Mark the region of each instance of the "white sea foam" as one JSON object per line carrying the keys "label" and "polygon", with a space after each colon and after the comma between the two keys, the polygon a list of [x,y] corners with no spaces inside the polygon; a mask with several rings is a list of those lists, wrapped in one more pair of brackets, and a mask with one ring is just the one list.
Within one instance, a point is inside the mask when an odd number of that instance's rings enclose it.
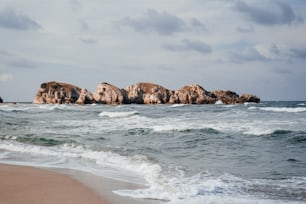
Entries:
{"label": "white sea foam", "polygon": [[[169,201],[166,203],[186,203],[190,204],[199,203],[251,203],[257,204],[262,203],[270,204],[279,203],[277,200],[261,198],[260,196],[256,197],[249,195],[245,192],[245,188],[253,188],[251,187],[254,183],[257,185],[268,186],[274,181],[266,180],[261,182],[256,180],[252,181],[246,180],[227,174],[222,175],[218,177],[214,177],[208,174],[200,174],[202,173],[189,177],[184,176],[184,174],[173,174],[167,177],[160,175],[155,181],[150,183],[150,187],[146,189],[128,190],[117,190],[112,192],[122,196],[127,196],[135,198],[152,199]],[[289,186],[286,184],[283,186],[277,183],[273,183],[274,187],[279,190],[281,189],[285,189]],[[301,203],[296,201],[289,202],[289,201],[285,203]],[[289,188],[295,188],[292,184]],[[296,189],[298,189],[302,186],[297,186]],[[305,181],[302,185],[306,185]]]}
{"label": "white sea foam", "polygon": [[[75,169],[89,172],[101,176],[107,176],[116,179],[141,184],[145,184],[149,187],[144,189],[128,190],[123,189],[114,191],[117,195],[139,198],[164,200],[170,203],[268,203],[278,203],[274,200],[251,197],[243,190],[250,187],[254,184],[258,186],[266,186],[272,185],[285,190],[288,186],[291,189],[297,189],[306,188],[306,178],[294,178],[280,181],[260,180],[245,180],[229,174],[224,174],[220,176],[213,176],[206,172],[196,174],[192,176],[186,176],[183,170],[172,168],[166,171],[158,164],[151,162],[147,157],[140,155],[128,156],[124,156],[108,151],[95,151],[79,145],[71,144],[67,144],[55,147],[40,147],[26,144],[22,144],[14,141],[2,141],[0,144],[0,149],[20,153],[24,156],[29,155],[22,163],[34,166],[40,166]],[[37,161],[30,155],[36,155],[41,159]],[[0,158],[6,159],[7,155],[0,155]]]}
{"label": "white sea foam", "polygon": [[295,113],[306,112],[306,108],[304,107],[263,107],[257,108],[259,107],[252,107],[254,106],[250,107],[247,109],[252,110],[257,109],[265,111],[274,112],[280,112]]}
{"label": "white sea foam", "polygon": [[220,100],[219,100],[215,102],[216,105],[220,105],[225,104]]}
{"label": "white sea foam", "polygon": [[265,107],[263,108],[259,108],[262,110],[276,112],[286,112],[293,113],[306,112],[306,108],[301,107],[293,108],[279,107],[281,108],[271,107]]}
{"label": "white sea foam", "polygon": [[176,107],[182,107],[187,105],[185,104],[173,104],[169,107],[175,108]]}
{"label": "white sea foam", "polygon": [[68,106],[70,105],[60,104],[62,105],[56,104],[55,105],[49,104],[44,104],[40,105],[34,104],[5,104],[7,105],[0,106],[0,110],[7,112],[19,112],[17,111],[33,113],[40,112],[48,112],[53,111],[57,109],[65,110],[66,109],[74,109],[74,107],[72,105]]}
{"label": "white sea foam", "polygon": [[99,116],[104,117],[116,118],[127,117],[138,114],[138,112],[136,111],[119,112],[112,112],[104,111],[100,113]]}
{"label": "white sea foam", "polygon": [[[151,162],[144,156],[139,155],[129,156],[124,156],[108,151],[96,151],[88,149],[82,146],[71,144],[65,144],[61,146],[53,147],[33,146],[35,145],[24,144],[13,141],[2,141],[0,144],[0,149],[23,154],[23,156],[27,156],[28,165],[49,167],[66,168],[81,170],[89,172],[97,175],[104,176],[119,180],[140,184],[145,184],[144,180],[149,180],[157,176],[161,170],[160,166]],[[30,160],[33,156],[30,155],[39,156],[40,158],[38,163],[34,160]],[[87,163],[88,166],[83,166],[84,162]]]}
{"label": "white sea foam", "polygon": [[[116,144],[116,140],[130,139],[123,136],[125,131],[135,128],[150,129],[150,133],[154,131],[159,132],[158,136],[170,135],[165,132],[190,130],[205,129],[211,128],[218,131],[222,134],[238,135],[242,134],[261,135],[272,133],[276,130],[306,130],[304,117],[300,114],[281,114],[285,117],[274,117],[276,114],[266,114],[268,110],[254,111],[262,108],[254,105],[250,107],[238,106],[223,112],[224,107],[229,107],[220,105],[221,111],[215,111],[216,106],[211,109],[205,106],[199,111],[200,107],[190,107],[192,112],[185,111],[170,115],[174,110],[158,115],[156,111],[166,110],[164,106],[157,106],[157,110],[148,106],[149,112],[144,111],[143,107],[126,106],[118,107],[102,106],[98,105],[94,107],[72,106],[68,105],[60,106],[55,105],[45,106],[41,105],[25,111],[48,112],[58,109],[88,110],[77,117],[70,117],[70,111],[65,111],[62,118],[58,116],[58,110],[50,114],[50,118],[39,118],[43,120],[36,120],[39,114],[34,114],[35,125],[23,127],[20,131],[27,130],[24,134],[40,132],[45,135],[51,133],[59,135],[70,138],[85,145],[68,144],[49,147],[18,143],[14,134],[19,136],[20,132],[11,131],[12,126],[8,125],[9,136],[4,134],[0,144],[0,155],[1,161],[16,162],[17,159],[25,164],[41,166],[76,169],[111,178],[145,185],[149,188],[134,190],[116,190],[117,194],[131,197],[156,199],[165,200],[171,203],[279,203],[266,197],[252,197],[247,190],[252,184],[262,186],[260,190],[265,189],[271,185],[276,186],[275,192],[279,192],[277,188],[285,189],[288,185],[290,191],[294,192],[304,187],[306,182],[299,178],[292,181],[287,180],[280,183],[264,180],[240,179],[230,175],[213,176],[206,173],[197,173],[201,171],[205,171],[205,167],[190,172],[186,167],[181,167],[184,171],[175,166],[180,163],[160,161],[157,155],[151,157],[157,160],[152,161],[141,153],[144,148],[139,151],[119,150],[124,155],[100,149],[100,145],[115,148],[121,147],[121,142]],[[96,139],[97,135],[106,138],[92,150],[85,144],[92,144],[92,139]],[[114,130],[122,134],[122,138],[109,134]],[[28,105],[20,108],[30,108],[34,105]],[[287,115],[293,117],[288,119]],[[17,115],[12,112],[12,116]],[[108,142],[114,138],[114,141]]]}

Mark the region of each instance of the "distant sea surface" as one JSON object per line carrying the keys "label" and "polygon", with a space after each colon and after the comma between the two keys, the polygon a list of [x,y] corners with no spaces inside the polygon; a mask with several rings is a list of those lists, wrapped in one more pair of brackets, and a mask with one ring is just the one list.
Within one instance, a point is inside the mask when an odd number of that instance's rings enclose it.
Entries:
{"label": "distant sea surface", "polygon": [[58,105],[6,104],[0,105],[0,162],[34,166],[76,169],[97,175],[147,186],[147,188],[134,190],[122,189],[113,192],[118,195],[146,199],[153,199],[168,203],[306,203],[306,102],[263,102],[259,104],[225,105],[120,105],[116,106],[102,105]]}

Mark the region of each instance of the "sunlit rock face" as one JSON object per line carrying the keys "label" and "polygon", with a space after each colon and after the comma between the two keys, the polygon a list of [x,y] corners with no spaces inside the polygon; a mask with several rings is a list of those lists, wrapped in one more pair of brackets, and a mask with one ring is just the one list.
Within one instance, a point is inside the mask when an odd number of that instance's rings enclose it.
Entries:
{"label": "sunlit rock face", "polygon": [[240,102],[243,103],[247,102],[254,103],[260,103],[260,98],[255,95],[251,94],[245,94],[245,93],[241,95],[240,98]]}
{"label": "sunlit rock face", "polygon": [[126,90],[128,101],[129,103],[142,104],[163,104],[168,103],[171,91],[167,89],[160,85],[156,84],[143,82],[144,83],[138,83],[127,87]]}
{"label": "sunlit rock face", "polygon": [[[243,94],[240,96],[235,92],[228,90],[218,90],[210,92],[206,90],[198,84],[193,84],[184,86],[177,90],[170,90],[160,85],[152,83],[146,82],[137,83],[129,86],[125,89],[122,89],[107,83],[101,83],[96,87],[96,91],[93,94],[83,87],[83,89],[74,85],[66,83],[52,81],[50,82],[42,83],[34,99],[33,103],[38,104],[77,104],[81,105],[95,103],[116,105],[117,104],[234,104],[250,102],[256,103],[260,103],[260,98],[251,94]],[[3,102],[1,98],[0,97],[0,102]]]}
{"label": "sunlit rock face", "polygon": [[228,90],[217,90],[212,92],[212,94],[214,94],[218,99],[218,100],[223,102],[223,104],[236,104],[249,102],[258,103],[260,102],[260,98],[257,97],[257,96],[250,94],[243,94],[240,96],[236,93],[232,91]]}
{"label": "sunlit rock face", "polygon": [[212,92],[217,98],[217,99],[221,101],[225,104],[235,104],[240,103],[240,98],[238,94],[232,91],[228,90],[217,90]]}
{"label": "sunlit rock face", "polygon": [[193,85],[188,85],[184,86],[178,90],[177,89],[171,97],[170,102],[171,103],[191,104],[214,104],[217,100],[217,98],[212,93],[207,91],[202,87],[201,86],[196,84],[191,84]]}
{"label": "sunlit rock face", "polygon": [[124,104],[128,102],[127,100],[126,91],[119,88],[113,85],[106,83],[102,83],[97,86],[96,91],[95,91],[93,96],[96,103],[107,104]]}
{"label": "sunlit rock face", "polygon": [[91,93],[85,89],[82,90],[82,89],[74,85],[69,84],[65,83],[52,81],[53,82],[42,83],[34,99],[33,103],[36,104],[72,104],[76,103],[81,104],[89,104],[93,102],[93,98]]}

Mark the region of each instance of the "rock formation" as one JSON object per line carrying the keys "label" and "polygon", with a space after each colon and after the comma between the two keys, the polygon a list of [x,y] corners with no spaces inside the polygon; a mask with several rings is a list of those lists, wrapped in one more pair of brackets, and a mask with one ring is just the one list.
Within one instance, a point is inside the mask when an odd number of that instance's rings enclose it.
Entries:
{"label": "rock formation", "polygon": [[123,104],[128,102],[125,90],[120,89],[117,87],[113,85],[106,83],[102,83],[98,85],[95,92],[93,96],[96,103],[107,104]]}
{"label": "rock formation", "polygon": [[[176,91],[167,89],[160,85],[156,84],[143,82],[131,85],[125,89],[121,89],[113,85],[106,83],[102,83],[98,85],[94,94],[90,93],[87,89],[82,89],[76,86],[69,84],[52,81],[52,82],[43,83],[35,97],[33,103],[40,104],[64,104],[68,103],[81,105],[94,103],[107,104],[217,104],[235,104],[249,102],[259,103],[261,101],[257,96],[249,94],[243,94],[240,96],[235,92],[228,90],[218,90],[211,92],[208,91],[199,85],[195,84],[184,86]],[[0,103],[2,100],[0,97]]]}
{"label": "rock formation", "polygon": [[34,99],[33,103],[38,104],[65,104],[74,103],[83,104],[92,103],[92,94],[85,89],[82,90],[82,89],[76,86],[69,84],[58,82],[53,81],[46,83],[42,83],[39,90]]}
{"label": "rock formation", "polygon": [[79,96],[78,101],[77,99],[76,104],[82,105],[87,104],[91,104],[96,101],[94,99],[92,92],[91,94],[87,89],[83,88],[80,93]]}
{"label": "rock formation", "polygon": [[136,83],[138,84],[131,85],[126,88],[127,97],[129,103],[142,104],[163,104],[168,103],[171,91],[157,84],[149,83]]}
{"label": "rock formation", "polygon": [[238,94],[232,91],[228,90],[215,90],[217,91],[213,91],[212,94],[216,96],[218,100],[222,101],[225,104],[235,104],[240,103],[240,99]]}
{"label": "rock formation", "polygon": [[250,94],[242,94],[240,97],[240,103],[250,102],[253,103],[258,103],[260,102],[260,98],[257,97],[257,96]]}
{"label": "rock formation", "polygon": [[0,95],[0,103],[3,103],[3,100]]}
{"label": "rock formation", "polygon": [[214,104],[217,100],[217,99],[214,95],[207,91],[202,87],[196,84],[191,84],[193,85],[188,85],[184,86],[175,92],[171,97],[170,103],[193,104]]}

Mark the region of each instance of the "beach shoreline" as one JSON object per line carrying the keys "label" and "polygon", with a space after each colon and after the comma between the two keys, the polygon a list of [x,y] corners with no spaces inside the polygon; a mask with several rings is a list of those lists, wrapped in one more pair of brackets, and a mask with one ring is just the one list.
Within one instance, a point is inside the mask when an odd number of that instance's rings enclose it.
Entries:
{"label": "beach shoreline", "polygon": [[126,182],[119,181],[98,176],[85,172],[69,169],[24,166],[13,164],[0,163],[0,177],[1,181],[0,186],[0,203],[31,203],[50,204],[55,202],[58,203],[72,203],[76,204],[80,203],[103,204],[108,204],[112,203],[117,204],[125,203],[130,204],[134,203],[138,204],[156,204],[161,202],[154,200],[135,199],[127,197],[123,197],[115,194],[111,191],[121,189],[132,189],[143,188],[143,186]]}
{"label": "beach shoreline", "polygon": [[77,180],[69,176],[44,169],[37,168],[26,166],[20,166],[5,164],[0,164],[0,202],[14,204],[22,203],[27,204],[50,204],[54,203],[79,204],[87,203],[96,204],[107,204],[111,203],[99,195],[94,191]]}

